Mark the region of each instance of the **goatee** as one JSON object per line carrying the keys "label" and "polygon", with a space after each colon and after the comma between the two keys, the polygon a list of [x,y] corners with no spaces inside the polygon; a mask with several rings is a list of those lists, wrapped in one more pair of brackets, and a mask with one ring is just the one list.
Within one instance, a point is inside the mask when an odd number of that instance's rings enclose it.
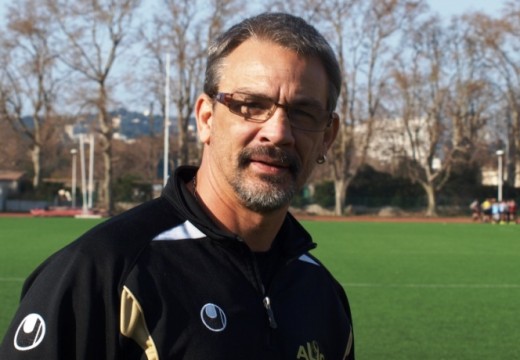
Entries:
{"label": "goatee", "polygon": [[[253,211],[261,213],[271,212],[288,205],[299,189],[297,187],[297,180],[301,167],[301,162],[297,156],[282,149],[276,147],[272,147],[260,146],[262,147],[244,148],[240,153],[238,159],[238,170],[231,180],[231,184],[237,195],[245,206]],[[248,166],[255,157],[267,158],[269,162],[287,168],[290,178],[285,175],[270,175],[264,174],[260,176],[262,183],[248,181],[246,174]]]}

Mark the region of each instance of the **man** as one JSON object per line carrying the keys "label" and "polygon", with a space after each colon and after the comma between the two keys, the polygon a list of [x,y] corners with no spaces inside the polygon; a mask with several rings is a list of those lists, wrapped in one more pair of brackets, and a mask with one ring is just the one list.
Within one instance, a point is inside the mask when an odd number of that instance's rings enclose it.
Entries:
{"label": "man", "polygon": [[349,306],[343,290],[319,261],[308,253],[314,246],[309,235],[288,212],[290,200],[306,181],[316,163],[323,163],[338,130],[338,117],[333,112],[340,89],[339,67],[330,46],[315,29],[299,18],[284,14],[262,14],[234,26],[215,41],[209,51],[204,92],[197,100],[195,112],[199,135],[205,147],[200,168],[180,167],[169,181],[161,197],[105,222],[47,260],[26,282],[20,307],[6,336],[0,352],[1,359],[318,359],[323,360],[354,359],[353,336]]}

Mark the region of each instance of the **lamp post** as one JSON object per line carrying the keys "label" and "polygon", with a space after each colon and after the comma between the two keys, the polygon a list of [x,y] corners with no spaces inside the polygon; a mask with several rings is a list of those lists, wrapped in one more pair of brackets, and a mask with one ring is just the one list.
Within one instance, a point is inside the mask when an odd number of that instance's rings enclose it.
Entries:
{"label": "lamp post", "polygon": [[72,208],[76,208],[76,162],[77,150],[75,149],[71,149],[70,152],[72,156],[72,172],[71,199],[72,197],[71,202]]}
{"label": "lamp post", "polygon": [[169,127],[170,123],[169,118],[169,112],[170,90],[170,55],[168,52],[166,55],[166,64],[165,95],[165,107],[164,130],[164,143],[163,166],[163,187],[165,187],[167,182],[169,169]]}
{"label": "lamp post", "polygon": [[80,134],[80,156],[81,178],[82,200],[82,211],[83,215],[86,215],[88,211],[87,205],[87,195],[86,178],[85,157],[84,134]]}
{"label": "lamp post", "polygon": [[498,158],[498,171],[497,176],[498,190],[498,194],[497,198],[499,202],[502,201],[502,197],[503,177],[503,157],[504,151],[502,150],[498,150],[497,149],[496,154]]}
{"label": "lamp post", "polygon": [[89,162],[88,184],[87,189],[88,187],[88,198],[87,202],[88,206],[87,207],[92,210],[93,204],[93,197],[94,185],[93,181],[94,165],[94,145],[95,147],[94,138],[94,134],[91,133],[89,138],[90,146],[89,151],[90,149]]}

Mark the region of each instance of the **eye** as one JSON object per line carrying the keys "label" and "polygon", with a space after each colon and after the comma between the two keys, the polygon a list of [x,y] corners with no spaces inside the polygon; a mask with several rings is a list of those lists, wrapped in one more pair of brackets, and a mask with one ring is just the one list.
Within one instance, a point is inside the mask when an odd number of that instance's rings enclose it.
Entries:
{"label": "eye", "polygon": [[295,120],[300,123],[305,124],[315,124],[319,122],[320,116],[320,111],[319,113],[316,109],[301,107],[297,107],[295,108],[291,108],[290,111],[290,116]]}
{"label": "eye", "polygon": [[248,117],[252,117],[260,115],[264,115],[264,114],[269,112],[273,106],[273,102],[269,99],[257,97],[246,96],[241,99],[234,100],[236,109],[243,115]]}

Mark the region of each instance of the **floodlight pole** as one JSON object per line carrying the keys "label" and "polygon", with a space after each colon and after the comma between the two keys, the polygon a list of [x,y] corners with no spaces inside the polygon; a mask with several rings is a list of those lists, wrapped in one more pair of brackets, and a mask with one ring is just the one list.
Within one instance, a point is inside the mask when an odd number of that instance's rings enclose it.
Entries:
{"label": "floodlight pole", "polygon": [[88,212],[87,205],[87,200],[86,177],[86,172],[85,155],[84,134],[80,134],[80,158],[81,176],[82,202],[82,211],[84,215]]}
{"label": "floodlight pole", "polygon": [[499,202],[502,201],[503,185],[503,157],[504,151],[502,150],[498,150],[497,149],[496,154],[498,158],[498,171],[497,175],[498,191],[497,198]]}
{"label": "floodlight pole", "polygon": [[94,186],[93,182],[94,164],[94,134],[91,133],[89,138],[90,144],[90,149],[89,147],[90,152],[89,159],[89,167],[88,188],[88,208],[91,209],[93,208],[93,194]]}
{"label": "floodlight pole", "polygon": [[166,66],[165,93],[164,128],[164,143],[163,166],[163,187],[165,187],[167,182],[169,169],[169,160],[168,162],[169,154],[169,127],[170,123],[169,118],[169,112],[170,90],[169,84],[170,82],[170,55],[168,52],[166,55]]}
{"label": "floodlight pole", "polygon": [[71,204],[72,208],[75,208],[76,206],[76,165],[77,151],[74,147],[70,152],[72,156],[72,176],[71,195],[72,195]]}

